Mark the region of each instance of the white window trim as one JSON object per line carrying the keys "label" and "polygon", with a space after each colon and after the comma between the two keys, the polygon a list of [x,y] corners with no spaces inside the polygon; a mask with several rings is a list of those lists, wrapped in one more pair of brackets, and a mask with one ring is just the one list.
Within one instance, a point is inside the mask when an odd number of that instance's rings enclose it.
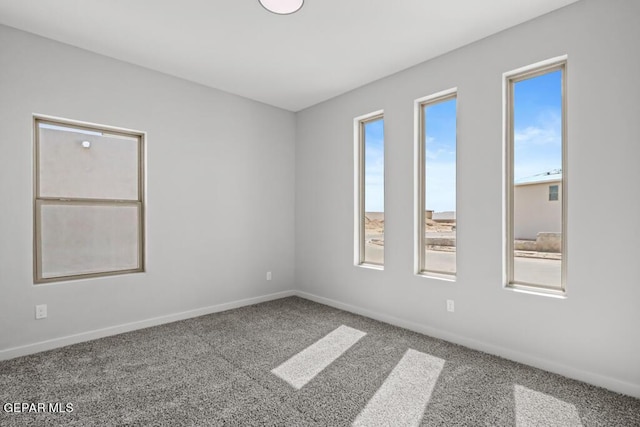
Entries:
{"label": "white window trim", "polygon": [[363,128],[365,123],[384,118],[384,110],[379,110],[354,118],[354,266],[369,268],[380,270],[384,270],[384,264],[378,264],[366,263],[364,260],[364,216],[365,212],[364,201],[365,194],[364,193],[364,135]]}
{"label": "white window trim", "polygon": [[[568,256],[567,219],[568,205],[567,188],[568,179],[567,156],[568,146],[567,129],[568,125],[567,104],[567,71],[568,55],[562,55],[519,68],[508,72],[503,73],[503,196],[503,289],[515,290],[537,295],[567,297],[567,264]],[[561,103],[562,125],[562,181],[561,186],[562,202],[562,242],[561,283],[559,287],[551,287],[543,285],[514,282],[513,277],[514,272],[513,193],[514,189],[513,180],[513,145],[514,131],[512,110],[513,86],[515,82],[545,74],[555,70],[562,70],[562,94]]]}
{"label": "white window trim", "polygon": [[[425,124],[422,112],[425,105],[433,104],[451,99],[457,99],[458,95],[458,88],[454,87],[415,100],[414,103],[414,273],[419,276],[433,278],[448,281],[455,281],[457,269],[455,274],[424,270],[424,214],[425,210],[424,189],[425,178],[424,157],[424,140]],[[456,177],[458,172],[457,139],[457,128],[456,131]],[[458,187],[458,181],[456,178],[456,205],[457,207]],[[456,128],[458,110],[456,105]]]}

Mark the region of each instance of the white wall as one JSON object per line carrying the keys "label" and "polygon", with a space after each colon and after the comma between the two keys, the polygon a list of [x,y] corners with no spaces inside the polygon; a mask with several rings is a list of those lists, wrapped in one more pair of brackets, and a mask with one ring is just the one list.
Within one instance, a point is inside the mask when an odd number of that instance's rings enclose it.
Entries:
{"label": "white wall", "polygon": [[[561,182],[546,182],[541,184],[518,185],[514,187],[514,237],[517,239],[526,239],[535,240],[539,232],[551,232],[560,233],[562,230],[562,186]],[[558,185],[558,200],[552,201],[549,200],[549,187],[552,185]]]}
{"label": "white wall", "polygon": [[[295,117],[292,113],[8,28],[0,27],[0,359],[44,348],[177,318],[173,314],[205,308],[185,315],[201,314],[212,306],[293,289],[294,261],[294,149]],[[32,115],[36,113],[138,130],[147,132],[147,273],[34,286],[32,274],[33,181],[32,174]],[[48,304],[48,319],[34,321],[34,304]],[[266,282],[266,271],[273,271],[273,281]],[[96,330],[100,331],[69,338],[63,338]],[[118,325],[143,321],[123,328]]]}
{"label": "white wall", "polygon": [[[586,0],[303,111],[297,115],[1,26],[0,36],[0,358],[170,319],[176,313],[195,314],[210,307],[298,287],[302,294],[515,359],[640,397],[640,334],[638,242],[640,238],[639,144],[640,54],[636,45],[640,37],[640,3],[633,0]],[[147,273],[33,286],[32,269],[32,113],[38,113],[146,131],[148,135]],[[502,72],[562,54],[568,54],[568,186],[568,299],[557,299],[502,290]],[[413,99],[458,86],[458,277],[455,283],[413,276]],[[386,151],[385,271],[353,267],[353,117],[385,108]],[[619,213],[615,227],[593,234],[602,224],[592,206],[604,206]],[[48,303],[49,318],[34,321],[34,304]],[[444,311],[447,297],[456,300],[456,313]],[[266,270],[274,271],[274,281],[264,281]],[[609,180],[601,180],[596,171],[607,170]]]}
{"label": "white wall", "polygon": [[[296,285],[302,291],[338,305],[613,389],[640,396],[640,307],[640,269],[638,243],[640,239],[640,171],[638,167],[640,124],[640,52],[637,45],[640,35],[640,1],[586,0],[310,108],[297,114],[296,179]],[[568,180],[568,298],[560,299],[503,290],[502,72],[568,53],[568,169],[564,172]],[[413,275],[413,99],[458,86],[458,166],[457,243],[458,277],[455,283]],[[386,202],[385,215],[385,270],[381,271],[353,266],[353,118],[379,109],[385,109]],[[594,205],[621,212],[614,225],[602,233],[602,219],[593,214]],[[446,313],[445,299],[455,299],[456,313]],[[608,179],[603,181],[596,171],[607,171]]]}

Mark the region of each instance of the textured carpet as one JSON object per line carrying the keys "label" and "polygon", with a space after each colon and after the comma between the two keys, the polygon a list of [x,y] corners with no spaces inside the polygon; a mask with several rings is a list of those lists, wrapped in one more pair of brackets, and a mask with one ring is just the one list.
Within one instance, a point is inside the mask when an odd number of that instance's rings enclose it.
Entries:
{"label": "textured carpet", "polygon": [[[73,403],[73,413],[7,413],[0,407],[0,426],[45,425],[296,425],[351,425],[356,419],[375,424],[375,410],[363,411],[370,401],[374,406],[382,399],[393,399],[393,387],[401,386],[402,364],[409,364],[409,373],[418,366],[407,361],[409,356],[441,361],[427,385],[426,406],[418,418],[422,426],[573,426],[640,426],[640,400],[618,394],[596,387],[302,299],[292,297],[101,339],[7,361],[0,362],[0,404],[50,402]],[[319,341],[343,325],[366,333],[353,342],[345,352],[297,389],[270,371],[296,356]],[[414,387],[403,392],[409,402],[420,391]],[[398,422],[405,419],[398,413]]]}

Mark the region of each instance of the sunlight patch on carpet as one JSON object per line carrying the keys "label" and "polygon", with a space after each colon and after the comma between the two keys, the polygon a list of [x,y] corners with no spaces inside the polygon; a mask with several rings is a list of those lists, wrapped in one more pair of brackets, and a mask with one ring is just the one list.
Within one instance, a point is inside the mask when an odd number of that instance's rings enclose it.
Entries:
{"label": "sunlight patch on carpet", "polygon": [[273,370],[271,372],[297,389],[301,388],[314,378],[318,374],[344,353],[367,333],[342,325],[319,340],[292,357]]}
{"label": "sunlight patch on carpet", "polygon": [[419,426],[425,410],[439,376],[445,364],[444,360],[415,350],[409,349],[395,367],[353,423],[353,426]]}
{"label": "sunlight patch on carpet", "polygon": [[557,426],[568,427],[583,427],[579,415],[575,406],[547,394],[533,390],[517,384],[514,387],[516,414],[516,427],[542,426],[551,427]]}

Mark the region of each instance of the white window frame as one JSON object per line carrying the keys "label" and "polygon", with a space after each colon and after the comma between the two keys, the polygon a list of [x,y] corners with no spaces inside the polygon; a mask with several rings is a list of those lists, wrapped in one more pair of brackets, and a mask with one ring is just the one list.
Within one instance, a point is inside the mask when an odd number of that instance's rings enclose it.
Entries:
{"label": "white window frame", "polygon": [[[567,69],[568,55],[563,55],[507,72],[503,74],[503,120],[504,186],[503,208],[504,216],[503,224],[504,226],[503,257],[504,262],[503,275],[504,288],[546,295],[557,296],[566,296],[568,247],[567,240],[568,175],[567,160],[568,145],[567,132]],[[559,286],[549,286],[540,284],[515,282],[514,277],[514,173],[513,167],[514,155],[514,91],[515,83],[531,78],[540,76],[555,71],[561,71],[561,99],[562,175],[561,188],[562,230],[561,237],[562,241],[561,282]]]}
{"label": "white window frame", "polygon": [[[84,122],[39,114],[33,116],[34,165],[33,206],[33,270],[34,284],[41,284],[116,275],[145,272],[146,267],[146,196],[146,133],[144,132]],[[41,197],[40,192],[40,130],[39,126],[41,123],[57,126],[116,135],[138,139],[138,198],[134,200],[104,199],[89,199],[66,197]],[[139,264],[136,269],[112,270],[90,273],[82,273],[51,277],[43,277],[42,270],[41,228],[39,208],[44,205],[89,206],[139,206],[138,241],[138,256]]]}
{"label": "white window frame", "polygon": [[[455,281],[457,272],[457,253],[456,257],[456,273],[451,273],[425,269],[426,258],[425,253],[425,202],[426,171],[425,166],[425,148],[426,124],[424,120],[424,110],[427,106],[456,99],[456,212],[458,195],[458,158],[457,154],[458,142],[457,128],[458,118],[457,98],[459,90],[455,87],[414,100],[414,186],[415,190],[414,197],[414,274],[421,276]],[[456,225],[456,238],[458,227]]]}
{"label": "white window frame", "polygon": [[[380,110],[354,118],[354,266],[365,267],[382,270],[384,269],[384,263],[380,264],[365,262],[365,223],[364,219],[365,213],[365,142],[364,127],[366,123],[384,119],[384,110]],[[386,188],[386,167],[385,170],[385,181],[384,185]]]}

